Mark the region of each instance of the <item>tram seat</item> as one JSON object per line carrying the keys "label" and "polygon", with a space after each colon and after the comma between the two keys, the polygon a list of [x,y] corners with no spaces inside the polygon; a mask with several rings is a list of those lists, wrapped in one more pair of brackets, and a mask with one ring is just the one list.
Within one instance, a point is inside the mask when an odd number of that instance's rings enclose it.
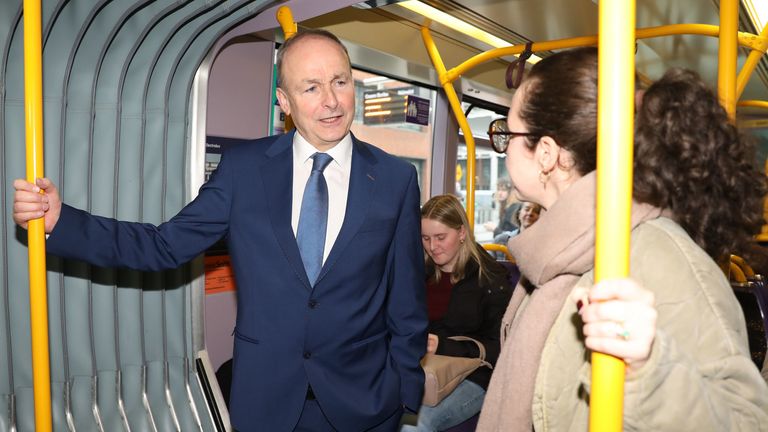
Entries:
{"label": "tram seat", "polygon": [[744,313],[747,326],[748,339],[751,356],[758,369],[762,369],[768,347],[768,289],[762,279],[758,277],[745,283],[734,282],[731,284]]}

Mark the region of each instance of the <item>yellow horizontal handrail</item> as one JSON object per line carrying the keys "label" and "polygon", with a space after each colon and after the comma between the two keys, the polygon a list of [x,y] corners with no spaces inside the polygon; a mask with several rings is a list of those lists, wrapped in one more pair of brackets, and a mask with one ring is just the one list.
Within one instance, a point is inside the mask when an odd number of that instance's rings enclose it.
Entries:
{"label": "yellow horizontal handrail", "polygon": [[498,252],[502,252],[506,256],[507,260],[514,263],[515,259],[509,251],[507,247],[503,245],[492,243],[487,243],[482,245],[485,250],[489,251]]}
{"label": "yellow horizontal handrail", "polygon": [[751,279],[755,277],[755,272],[747,262],[741,256],[731,254],[730,259],[731,263],[734,264],[740,268],[746,277],[747,279]]}
{"label": "yellow horizontal handrail", "polygon": [[733,262],[729,262],[729,272],[728,276],[730,281],[734,281],[738,283],[747,283],[747,278],[743,271],[738,265]]}
{"label": "yellow horizontal handrail", "polygon": [[737,103],[737,105],[741,107],[749,107],[764,108],[768,109],[768,101],[752,100],[744,100]]}
{"label": "yellow horizontal handrail", "polygon": [[[637,29],[635,35],[636,39],[645,39],[665,36],[689,34],[715,37],[719,37],[719,26],[706,24],[675,24],[671,25],[659,26]],[[451,82],[477,65],[502,57],[521,54],[525,48],[524,44],[493,49],[476,55],[457,66],[447,71],[445,77],[441,74],[440,83]],[[598,35],[585,36],[532,43],[531,52],[536,52],[597,45]],[[759,35],[743,32],[738,32],[739,45],[764,53],[768,50],[768,37],[764,32]]]}

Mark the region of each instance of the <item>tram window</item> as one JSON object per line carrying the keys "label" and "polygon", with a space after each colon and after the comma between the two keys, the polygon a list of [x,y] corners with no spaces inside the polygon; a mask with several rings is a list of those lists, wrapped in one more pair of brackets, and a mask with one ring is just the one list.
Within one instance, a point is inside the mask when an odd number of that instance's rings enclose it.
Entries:
{"label": "tram window", "polygon": [[[356,114],[351,129],[357,138],[372,144],[411,163],[417,169],[422,204],[429,198],[432,145],[433,135],[433,117],[436,94],[434,90],[369,72],[353,69],[353,78],[355,82]],[[418,108],[414,102],[419,102]]]}
{"label": "tram window", "polygon": [[[476,154],[475,203],[474,215],[475,225],[475,237],[478,242],[485,243],[493,241],[494,231],[499,225],[505,202],[498,200],[502,195],[496,192],[500,185],[508,184],[509,178],[504,162],[505,156],[494,152],[490,146],[487,133],[489,123],[493,120],[506,117],[498,112],[505,110],[500,107],[498,111],[473,106],[468,102],[462,102],[462,109],[467,113],[467,119],[475,141]],[[466,206],[466,171],[467,149],[461,133],[457,156],[457,174],[456,190],[457,194],[462,197],[462,201]]]}

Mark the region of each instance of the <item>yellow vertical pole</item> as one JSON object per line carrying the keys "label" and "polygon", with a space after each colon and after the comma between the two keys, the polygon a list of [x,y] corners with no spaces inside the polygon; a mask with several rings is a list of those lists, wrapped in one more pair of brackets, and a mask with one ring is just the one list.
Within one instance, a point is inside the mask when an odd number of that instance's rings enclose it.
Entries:
{"label": "yellow vertical pole", "polygon": [[471,229],[474,229],[475,176],[476,167],[475,144],[471,129],[466,117],[461,108],[461,104],[452,82],[451,78],[447,73],[446,68],[432,38],[427,23],[421,29],[422,37],[431,60],[437,72],[442,86],[445,92],[456,119],[464,135],[467,152],[466,189],[466,207],[468,223]]}
{"label": "yellow vertical pole", "polygon": [[[28,243],[30,290],[30,310],[32,349],[33,382],[35,413],[35,430],[39,432],[49,432],[52,428],[51,414],[47,300],[44,220],[40,218],[29,222],[28,231]],[[24,0],[23,8],[24,24],[24,65],[26,153],[26,180],[32,182],[44,176],[43,165],[42,59],[41,32],[41,0]]]}
{"label": "yellow vertical pole", "polygon": [[276,18],[280,25],[284,33],[284,39],[286,40],[290,39],[293,35],[297,33],[297,23],[294,21],[291,9],[287,6],[281,6],[276,13]]}
{"label": "yellow vertical pole", "polygon": [[[598,39],[599,59],[598,132],[596,242],[595,275],[596,281],[626,277],[629,273],[629,241],[633,162],[633,132],[635,68],[634,63],[635,41],[635,0],[599,2],[599,30]],[[590,431],[621,432],[622,427],[625,365],[622,360],[600,353],[593,353],[589,425]]]}
{"label": "yellow vertical pole", "polygon": [[[286,41],[293,37],[297,33],[298,29],[297,23],[294,20],[290,6],[280,6],[276,12],[276,18],[284,34],[284,40]],[[294,129],[295,125],[290,114],[285,116],[283,128],[286,133]]]}
{"label": "yellow vertical pole", "polygon": [[720,0],[720,23],[718,61],[718,94],[721,105],[724,107],[731,121],[735,121],[736,105],[736,74],[738,39],[738,14],[739,0]]}

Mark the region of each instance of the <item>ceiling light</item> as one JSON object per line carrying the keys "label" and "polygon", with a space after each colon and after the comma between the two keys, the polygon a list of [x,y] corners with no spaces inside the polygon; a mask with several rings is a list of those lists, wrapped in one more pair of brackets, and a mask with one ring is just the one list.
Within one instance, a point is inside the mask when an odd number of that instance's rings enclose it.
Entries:
{"label": "ceiling light", "polygon": [[375,84],[387,82],[392,81],[392,79],[388,77],[384,76],[372,76],[374,77],[369,77],[362,80],[365,86],[369,86]]}
{"label": "ceiling light", "polygon": [[768,1],[762,0],[742,0],[743,5],[751,19],[758,33],[762,31],[762,30],[768,22]]}
{"label": "ceiling light", "polygon": [[[407,0],[397,4],[418,14],[485,43],[495,48],[499,48],[511,46],[512,44],[477,27],[453,16],[421,2],[417,0]],[[533,64],[541,60],[538,56],[532,55],[527,61]]]}

